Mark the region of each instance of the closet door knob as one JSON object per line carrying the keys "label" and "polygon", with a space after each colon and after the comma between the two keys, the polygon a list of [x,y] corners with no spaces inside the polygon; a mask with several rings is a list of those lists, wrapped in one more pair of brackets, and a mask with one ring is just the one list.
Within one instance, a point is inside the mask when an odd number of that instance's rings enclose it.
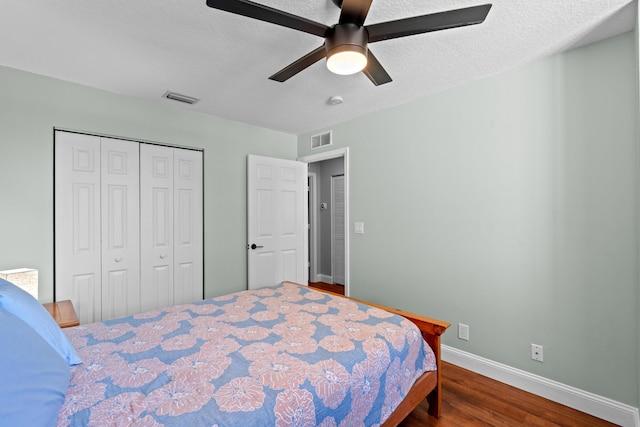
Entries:
{"label": "closet door knob", "polygon": [[120,262],[122,259],[122,257],[117,257],[116,259],[115,257],[115,262]]}
{"label": "closet door knob", "polygon": [[161,254],[160,257],[162,259],[163,259],[167,256],[165,254]]}

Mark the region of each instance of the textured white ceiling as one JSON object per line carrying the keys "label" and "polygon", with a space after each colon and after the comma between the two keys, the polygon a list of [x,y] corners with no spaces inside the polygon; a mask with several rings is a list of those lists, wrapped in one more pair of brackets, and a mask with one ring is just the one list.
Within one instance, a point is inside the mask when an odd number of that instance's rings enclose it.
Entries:
{"label": "textured white ceiling", "polygon": [[[631,30],[635,24],[636,1],[630,0],[374,0],[365,24],[369,24],[492,2],[493,6],[484,24],[380,42],[369,46],[394,81],[376,88],[364,75],[336,76],[327,70],[323,60],[283,83],[268,80],[268,76],[324,43],[320,37],[208,8],[203,0],[0,0],[0,65],[27,71],[106,90],[294,134],[316,130],[510,69],[536,59]],[[258,2],[329,25],[337,22],[340,10],[329,0],[262,0]],[[202,99],[197,105],[186,106],[161,98],[167,89]],[[326,101],[333,95],[343,96],[344,104],[333,106]]]}

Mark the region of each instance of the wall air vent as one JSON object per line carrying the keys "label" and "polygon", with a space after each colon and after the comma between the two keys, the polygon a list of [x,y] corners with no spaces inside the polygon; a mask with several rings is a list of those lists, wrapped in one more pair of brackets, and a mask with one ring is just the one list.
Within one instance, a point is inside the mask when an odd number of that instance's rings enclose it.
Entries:
{"label": "wall air vent", "polygon": [[332,144],[332,136],[331,131],[327,131],[327,132],[311,136],[311,148],[313,149],[322,147],[327,146]]}
{"label": "wall air vent", "polygon": [[165,98],[176,101],[188,104],[194,104],[200,101],[200,99],[181,94],[174,92],[168,91],[162,96]]}

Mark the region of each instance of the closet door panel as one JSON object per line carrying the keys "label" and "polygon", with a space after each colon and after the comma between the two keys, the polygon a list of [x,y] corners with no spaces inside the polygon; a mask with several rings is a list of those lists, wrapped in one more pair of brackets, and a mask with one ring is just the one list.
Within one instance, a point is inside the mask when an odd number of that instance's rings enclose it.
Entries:
{"label": "closet door panel", "polygon": [[174,298],[175,304],[183,304],[189,302],[194,302],[202,299],[202,286],[198,287],[194,277],[197,273],[195,264],[190,262],[176,264],[174,272],[175,281],[174,292]]}
{"label": "closet door panel", "polygon": [[78,319],[81,324],[94,322],[101,319],[101,302],[99,296],[99,286],[101,277],[99,273],[90,273],[88,274],[74,274],[69,282],[71,286],[71,292],[70,296],[66,296],[58,297],[58,291],[56,286],[56,300],[63,300],[70,299],[74,306]]}
{"label": "closet door panel", "polygon": [[56,263],[55,268],[55,300],[71,299],[76,308],[81,324],[100,320],[100,294],[95,290],[101,288],[101,254],[100,231],[101,214],[100,207],[100,141],[98,137],[88,135],[55,131],[55,218],[54,222]]}
{"label": "closet door panel", "polygon": [[140,266],[139,225],[140,221],[139,200],[139,144],[110,138],[101,138],[101,171],[102,183],[101,188],[102,210],[102,304],[103,320],[140,312]]}
{"label": "closet door panel", "polygon": [[173,223],[174,219],[173,196],[174,189],[173,180],[173,149],[168,147],[140,144],[140,241],[141,249],[141,310],[145,311],[174,304],[173,297],[173,271],[174,261],[173,238]]}
{"label": "closet door panel", "polygon": [[203,219],[202,152],[183,149],[174,149],[174,195],[174,254],[175,258],[174,275],[174,303],[178,304],[203,300]]}
{"label": "closet door panel", "polygon": [[128,288],[130,282],[132,281],[128,274],[127,270],[117,270],[113,269],[107,272],[103,272],[102,303],[102,320],[106,320],[118,317],[136,313],[136,311],[130,312],[130,306],[131,302],[129,297],[130,291]]}
{"label": "closet door panel", "polygon": [[174,304],[173,299],[173,270],[167,265],[158,265],[153,267],[152,277],[153,289],[154,287],[153,293],[150,299],[150,304],[152,303],[154,308],[159,308],[169,306]]}

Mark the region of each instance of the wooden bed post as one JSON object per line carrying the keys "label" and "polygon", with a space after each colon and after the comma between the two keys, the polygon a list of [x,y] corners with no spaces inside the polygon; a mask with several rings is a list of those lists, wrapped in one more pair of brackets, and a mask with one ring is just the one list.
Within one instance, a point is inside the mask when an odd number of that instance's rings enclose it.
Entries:
{"label": "wooden bed post", "polygon": [[[441,414],[442,400],[441,383],[442,379],[441,346],[441,342],[440,335],[431,335],[423,332],[423,337],[431,347],[435,353],[437,365],[437,386],[426,396],[429,404],[428,409],[428,413],[434,417],[439,418]],[[442,333],[447,329],[444,328],[441,333]]]}
{"label": "wooden bed post", "polygon": [[442,367],[441,358],[441,336],[450,325],[450,323],[417,315],[399,310],[391,310],[394,312],[401,315],[416,324],[422,333],[423,337],[432,349],[436,358],[437,368],[437,383],[435,388],[426,396],[429,403],[428,413],[434,417],[439,418],[441,414],[441,406],[442,400],[441,385],[442,375],[441,371]]}

